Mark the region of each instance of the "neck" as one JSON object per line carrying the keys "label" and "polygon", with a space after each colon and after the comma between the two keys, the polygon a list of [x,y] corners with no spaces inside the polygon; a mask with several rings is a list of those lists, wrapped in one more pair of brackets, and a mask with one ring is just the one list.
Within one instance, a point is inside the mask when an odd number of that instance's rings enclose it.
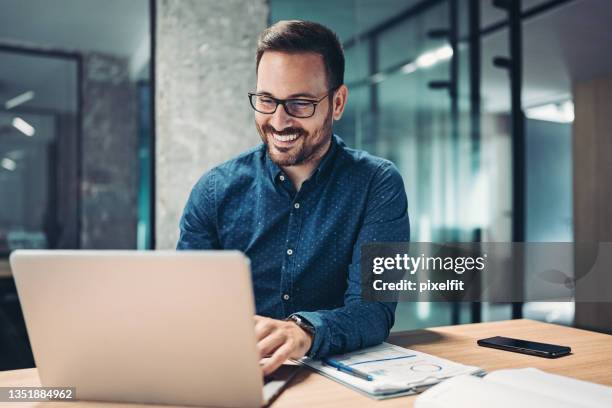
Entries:
{"label": "neck", "polygon": [[282,170],[286,173],[294,186],[299,191],[304,181],[305,181],[310,177],[321,161],[331,146],[331,138],[326,147],[321,149],[312,159],[298,165],[286,166],[281,166]]}

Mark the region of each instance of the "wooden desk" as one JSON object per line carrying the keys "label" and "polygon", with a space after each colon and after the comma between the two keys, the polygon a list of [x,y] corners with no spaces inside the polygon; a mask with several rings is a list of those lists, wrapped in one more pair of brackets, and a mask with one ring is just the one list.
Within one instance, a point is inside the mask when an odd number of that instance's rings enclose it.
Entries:
{"label": "wooden desk", "polygon": [[[389,340],[392,343],[449,359],[458,362],[481,367],[489,371],[505,368],[535,367],[549,372],[612,386],[612,336],[593,332],[527,320],[508,321],[440,327],[422,330],[394,333]],[[319,375],[305,369],[273,405],[274,408],[289,407],[372,407],[380,408],[399,407],[405,408],[412,407],[415,396],[398,398],[382,401],[373,400]],[[475,344],[477,339],[489,337],[497,335],[527,339],[535,341],[553,343],[570,346],[572,350],[572,355],[556,359],[548,359],[480,347]],[[145,405],[116,404],[84,402],[58,403],[20,403],[5,404],[21,408],[74,408],[78,407],[91,408],[143,408]],[[39,385],[36,369],[0,372],[0,386],[34,386]],[[147,407],[160,408],[160,405]]]}

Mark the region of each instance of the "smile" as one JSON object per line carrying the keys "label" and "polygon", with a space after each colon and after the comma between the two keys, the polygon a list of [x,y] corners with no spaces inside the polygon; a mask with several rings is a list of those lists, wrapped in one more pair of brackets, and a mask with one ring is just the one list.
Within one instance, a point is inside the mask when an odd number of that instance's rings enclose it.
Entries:
{"label": "smile", "polygon": [[295,140],[300,136],[297,134],[287,135],[283,135],[273,134],[273,136],[276,141],[283,142],[290,142]]}

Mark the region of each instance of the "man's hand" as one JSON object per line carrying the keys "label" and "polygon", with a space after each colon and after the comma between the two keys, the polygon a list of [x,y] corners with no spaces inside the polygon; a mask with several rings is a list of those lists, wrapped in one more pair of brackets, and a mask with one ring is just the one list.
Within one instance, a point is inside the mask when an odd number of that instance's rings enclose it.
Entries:
{"label": "man's hand", "polygon": [[262,366],[263,374],[266,375],[270,374],[283,364],[283,362],[289,358],[297,359],[303,357],[308,351],[312,344],[312,337],[295,323],[290,321],[277,320],[256,315],[255,318],[255,331],[260,358],[271,356]]}

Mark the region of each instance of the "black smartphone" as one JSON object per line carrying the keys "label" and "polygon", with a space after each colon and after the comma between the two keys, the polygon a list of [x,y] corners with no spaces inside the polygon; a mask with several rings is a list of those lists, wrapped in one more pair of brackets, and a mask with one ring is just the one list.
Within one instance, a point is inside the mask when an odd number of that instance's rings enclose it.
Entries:
{"label": "black smartphone", "polygon": [[509,351],[549,358],[556,358],[570,354],[571,350],[570,347],[524,340],[497,336],[494,337],[478,340],[477,344],[484,347],[489,347]]}

